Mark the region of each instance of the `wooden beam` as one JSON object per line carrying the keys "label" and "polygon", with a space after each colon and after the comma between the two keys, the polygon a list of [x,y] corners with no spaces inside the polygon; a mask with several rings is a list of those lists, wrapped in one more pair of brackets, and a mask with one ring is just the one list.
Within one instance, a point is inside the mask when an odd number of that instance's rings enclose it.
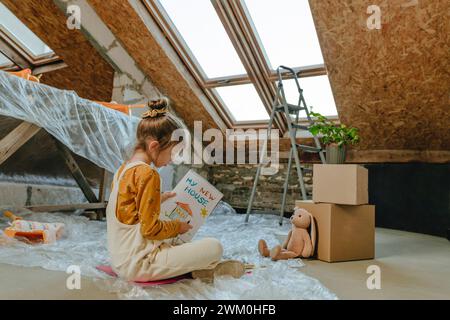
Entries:
{"label": "wooden beam", "polygon": [[[387,149],[383,150],[358,150],[350,147],[347,152],[346,163],[358,163],[362,164],[375,163],[407,163],[411,162],[434,163],[450,163],[450,151],[446,150],[403,150],[395,149],[391,150]],[[279,139],[279,156],[280,162],[285,162],[288,157],[290,148],[290,140],[284,137]],[[301,152],[300,155],[301,161],[307,163],[320,163],[320,159],[316,153]],[[310,138],[297,138],[296,141],[300,144],[314,146],[314,141]],[[245,150],[246,156],[255,156],[254,152],[249,152],[249,146],[250,142],[246,139],[245,144]],[[268,146],[269,154],[271,153],[271,145],[269,140]],[[224,150],[224,160],[225,158],[225,154],[226,150]],[[235,141],[235,149],[237,145]],[[252,143],[256,143],[254,140]]]}
{"label": "wooden beam", "polygon": [[106,193],[107,179],[108,172],[104,169],[102,169],[101,179],[100,180],[99,195],[98,197],[100,202],[104,202]]}
{"label": "wooden beam", "polygon": [[57,61],[42,65],[43,66],[38,66],[32,69],[32,74],[34,75],[38,75],[54,71],[62,69],[68,67],[68,65],[62,61],[60,60],[61,61]]}
{"label": "wooden beam", "polygon": [[24,121],[17,127],[13,130],[5,137],[0,141],[0,165],[3,163],[19,149],[23,145],[39,132],[41,128],[33,124]]}
{"label": "wooden beam", "polygon": [[[166,35],[164,29],[164,22],[146,8],[147,4],[140,1],[133,1],[111,0],[106,2],[102,0],[88,0],[89,5],[93,8],[106,25],[110,29],[146,75],[151,78],[154,85],[171,98],[174,111],[184,120],[189,129],[193,129],[195,121],[202,121],[204,126],[224,130],[228,127],[222,118],[222,114],[211,101],[207,90],[203,90],[198,81],[188,69],[184,61],[171,43],[171,37]],[[123,29],[122,19],[127,20],[127,29]],[[186,105],[191,106],[186,109]],[[165,71],[160,72],[161,68]]]}
{"label": "wooden beam", "polygon": [[[443,164],[450,163],[450,151],[442,150],[363,150],[349,150],[346,159],[346,163],[366,164],[373,163],[408,163],[412,162],[431,163]],[[320,160],[317,154],[309,153],[302,153],[300,156],[302,162],[307,163],[320,163]],[[280,150],[279,156],[280,162],[285,162],[288,158],[289,152]]]}
{"label": "wooden beam", "polygon": [[[208,89],[213,88],[246,84],[251,84],[252,81],[248,75],[234,75],[232,76],[227,76],[209,79],[204,81],[204,87]],[[313,77],[316,76],[327,75],[326,69],[324,65],[313,65],[311,66],[299,67],[293,68],[299,78]],[[268,77],[269,81],[275,82],[278,81],[278,76],[276,72],[272,71]],[[287,73],[285,70],[282,74],[283,80],[293,79],[292,73]]]}
{"label": "wooden beam", "polygon": [[412,162],[435,163],[450,163],[450,151],[446,150],[350,150],[348,152],[346,162],[349,163],[407,163]]}
{"label": "wooden beam", "polygon": [[105,209],[107,204],[104,202],[100,202],[102,203],[87,203],[79,204],[57,205],[39,205],[29,206],[25,207],[25,208],[34,212],[61,212],[81,210],[96,210]]}
{"label": "wooden beam", "polygon": [[[257,91],[269,115],[271,113],[272,103],[276,93],[276,89],[273,83],[267,81],[267,76],[269,69],[267,62],[264,56],[259,50],[250,26],[237,2],[225,2],[217,0],[213,0],[212,3],[240,59]],[[282,131],[286,129],[283,118],[279,113],[274,120],[274,124]]]}
{"label": "wooden beam", "polygon": [[54,139],[57,148],[59,152],[65,161],[65,162],[73,177],[82,191],[86,198],[90,203],[95,203],[99,202],[96,195],[92,190],[88,182],[84,176],[80,168],[73,157],[69,149],[63,144],[56,139]]}
{"label": "wooden beam", "polygon": [[26,59],[22,55],[17,48],[13,47],[10,42],[7,41],[7,37],[1,29],[0,31],[0,52],[5,56],[11,61],[23,69],[30,68],[31,66],[30,62]]}

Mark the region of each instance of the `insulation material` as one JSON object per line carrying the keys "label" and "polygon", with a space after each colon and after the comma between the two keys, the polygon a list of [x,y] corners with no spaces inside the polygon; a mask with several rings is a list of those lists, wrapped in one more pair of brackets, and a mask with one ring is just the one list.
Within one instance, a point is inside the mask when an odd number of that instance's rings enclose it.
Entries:
{"label": "insulation material", "polygon": [[[119,279],[112,278],[96,270],[94,266],[108,264],[108,255],[106,245],[106,230],[104,222],[90,221],[80,216],[55,213],[49,214],[36,214],[23,211],[14,211],[25,219],[46,222],[62,222],[66,224],[66,236],[53,245],[27,245],[16,240],[12,240],[0,235],[0,263],[32,267],[40,267],[51,270],[66,271],[70,265],[79,265],[83,276],[93,277],[97,286],[107,291],[117,293],[121,299],[318,299],[334,299],[338,298],[317,280],[303,274],[300,268],[305,264],[299,259],[274,262],[267,258],[260,257],[257,248],[257,243],[260,238],[264,238],[270,246],[277,245],[290,229],[290,220],[285,219],[283,227],[279,226],[277,217],[272,215],[253,215],[249,224],[245,224],[243,215],[239,215],[228,205],[221,202],[196,235],[196,239],[212,236],[218,238],[224,245],[224,259],[237,259],[255,266],[251,274],[247,274],[239,280],[226,277],[218,277],[213,285],[190,279],[173,284],[144,289]],[[0,220],[0,229],[6,227],[7,221],[3,216]]]}
{"label": "insulation material", "polygon": [[89,100],[80,98],[74,91],[61,90],[48,86],[27,81],[0,71],[0,115],[11,117],[29,122],[41,127],[68,147],[73,152],[90,160],[98,166],[113,172],[123,163],[129,152],[134,145],[136,129],[140,118],[125,115],[119,112],[101,106]]}

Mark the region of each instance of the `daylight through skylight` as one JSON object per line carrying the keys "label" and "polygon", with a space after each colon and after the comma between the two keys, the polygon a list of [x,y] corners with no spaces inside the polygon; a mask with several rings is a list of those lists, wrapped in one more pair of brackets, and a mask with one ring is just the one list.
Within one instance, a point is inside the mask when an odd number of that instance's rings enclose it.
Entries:
{"label": "daylight through skylight", "polygon": [[39,58],[43,56],[49,55],[54,52],[41,40],[26,26],[4,5],[0,1],[0,28],[6,33],[10,36],[17,40],[20,45],[31,55],[35,58]]}
{"label": "daylight through skylight", "polygon": [[[325,116],[335,116],[337,113],[334,98],[327,75],[322,76],[299,78],[300,87],[304,90],[303,92],[306,103],[309,108],[310,111],[317,112]],[[287,101],[290,103],[297,104],[299,95],[297,87],[294,79],[283,81]],[[306,117],[305,112],[300,113],[300,117]]]}
{"label": "daylight through skylight", "polygon": [[266,53],[273,69],[276,69],[279,65],[283,65],[291,67],[297,67],[320,64],[323,64],[323,59],[313,20],[308,1],[304,0],[244,0]]}
{"label": "daylight through skylight", "polygon": [[236,121],[268,120],[269,117],[265,108],[253,84],[247,84],[245,85],[240,85],[216,88],[217,91]]}
{"label": "daylight through skylight", "polygon": [[[146,0],[149,10],[160,19],[168,22],[161,26],[184,61],[207,94],[213,96],[211,100],[216,107],[224,110],[224,118],[228,125],[233,126],[254,121],[266,121],[269,117],[267,110],[272,107],[267,105],[273,98],[275,80],[263,75],[272,74],[280,64],[293,68],[302,68],[306,73],[314,70],[314,77],[301,77],[300,81],[307,99],[307,104],[313,106],[315,111],[328,116],[336,116],[337,112],[332,92],[324,64],[324,62],[308,0],[235,0],[231,1],[215,0],[197,0],[193,1],[171,0]],[[296,100],[298,96],[291,80],[284,80],[287,96]]]}
{"label": "daylight through skylight", "polygon": [[13,64],[10,60],[1,53],[0,54],[0,67],[3,67],[8,66]]}
{"label": "daylight through skylight", "polygon": [[159,0],[162,5],[196,59],[199,63],[208,78],[220,77],[247,73],[244,68],[210,0],[181,1],[179,0]]}

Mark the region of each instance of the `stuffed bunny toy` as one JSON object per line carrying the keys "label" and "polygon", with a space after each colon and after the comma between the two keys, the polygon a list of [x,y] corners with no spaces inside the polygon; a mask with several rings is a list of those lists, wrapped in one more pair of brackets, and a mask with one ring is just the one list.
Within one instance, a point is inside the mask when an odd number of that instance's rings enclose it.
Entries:
{"label": "stuffed bunny toy", "polygon": [[[313,256],[315,248],[316,235],[314,219],[312,215],[307,211],[296,207],[294,212],[290,219],[292,223],[292,228],[289,232],[287,237],[282,246],[279,245],[270,250],[264,240],[259,240],[258,247],[260,254],[265,257],[270,257],[274,260],[282,260],[301,257],[306,258]],[[307,232],[309,227],[310,233]]]}

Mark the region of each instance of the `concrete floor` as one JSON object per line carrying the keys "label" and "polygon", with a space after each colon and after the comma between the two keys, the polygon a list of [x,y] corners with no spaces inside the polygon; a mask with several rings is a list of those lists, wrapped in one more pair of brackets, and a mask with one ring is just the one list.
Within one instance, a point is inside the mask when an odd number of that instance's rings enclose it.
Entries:
{"label": "concrete floor", "polygon": [[[376,236],[376,260],[333,263],[325,263],[317,260],[305,261],[306,267],[301,270],[309,275],[318,279],[341,299],[450,299],[450,243],[447,239],[425,235],[386,229],[377,229]],[[366,273],[369,265],[378,265],[381,273],[381,289],[369,290],[366,285],[367,279],[370,275]]]}
{"label": "concrete floor", "polygon": [[[318,279],[341,299],[450,299],[450,242],[443,238],[385,229],[377,229],[376,250],[376,260],[335,263],[331,264],[315,260],[305,261],[306,267],[302,268],[303,272]],[[61,272],[48,271],[38,268],[26,268],[0,264],[0,299],[117,299],[115,295],[99,290],[90,279],[83,278],[81,284],[81,290],[67,290],[65,285],[68,274]],[[369,276],[366,271],[369,265],[376,265],[380,267],[381,273],[381,290],[368,290],[365,282]]]}

